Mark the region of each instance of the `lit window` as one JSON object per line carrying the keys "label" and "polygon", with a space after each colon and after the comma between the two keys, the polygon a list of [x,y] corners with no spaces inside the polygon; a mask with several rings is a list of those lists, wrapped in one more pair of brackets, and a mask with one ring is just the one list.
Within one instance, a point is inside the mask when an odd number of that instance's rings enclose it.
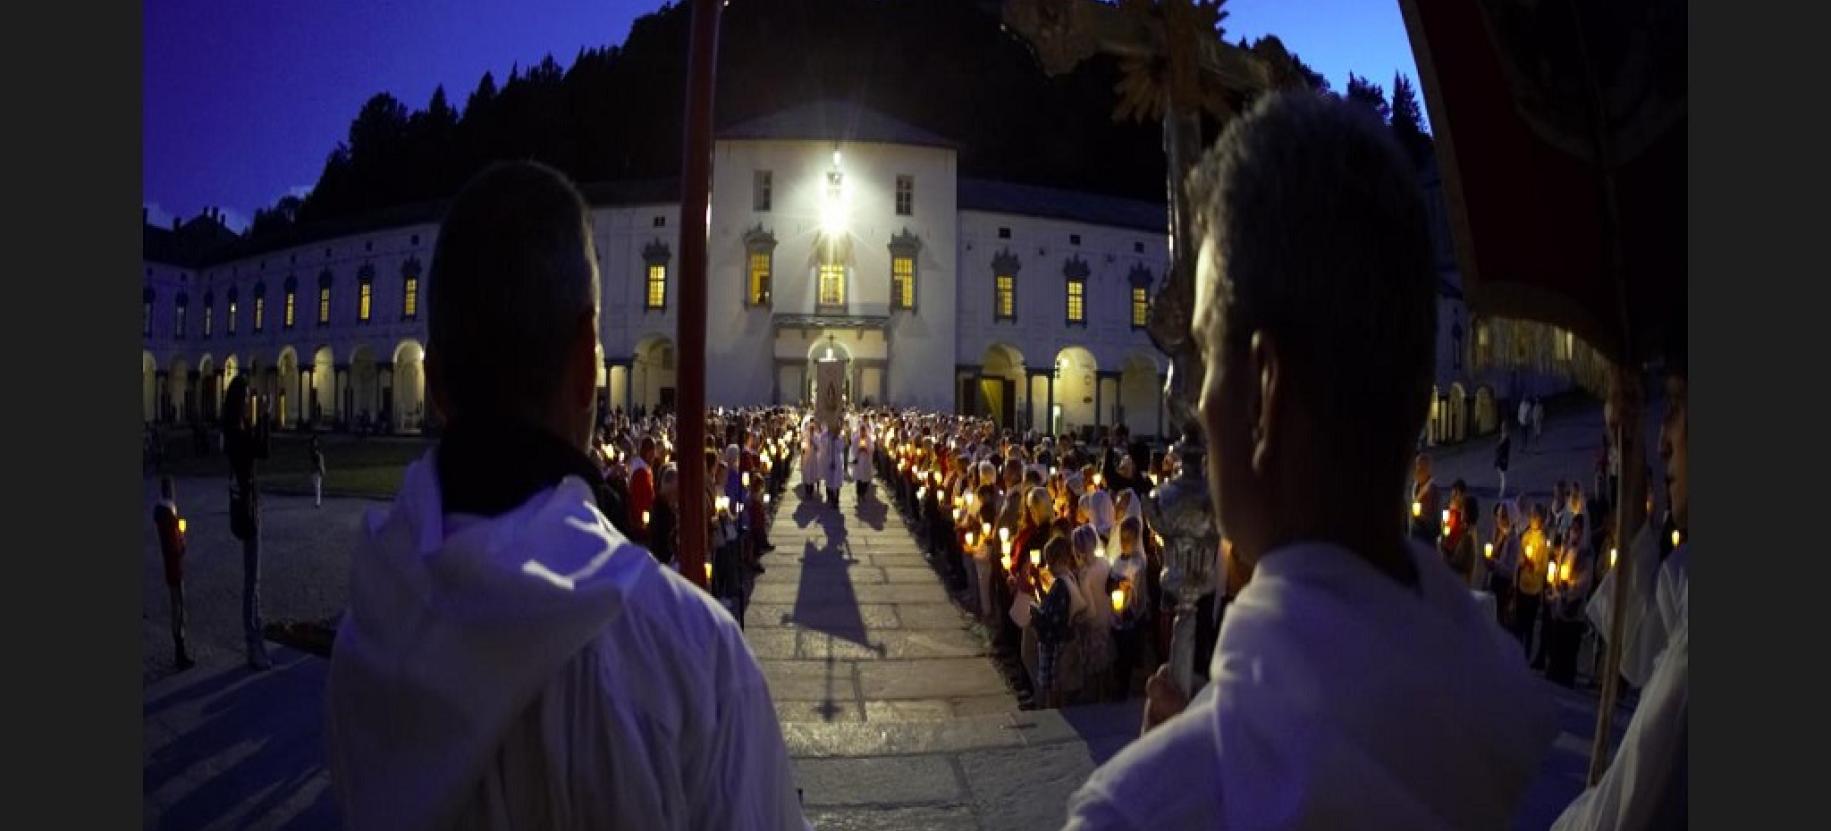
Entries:
{"label": "lit window", "polygon": [[897,215],[907,216],[913,213],[913,177],[908,175],[900,175],[896,177],[895,208]]}
{"label": "lit window", "polygon": [[331,289],[329,286],[321,286],[319,295],[318,308],[318,324],[323,325],[328,323],[330,315]]}
{"label": "lit window", "polygon": [[771,283],[771,255],[764,251],[754,251],[749,254],[748,283],[749,304],[754,306],[767,305],[770,301]]}
{"label": "lit window", "polygon": [[845,302],[845,266],[836,260],[820,263],[818,279],[818,304],[822,306],[843,306]]}
{"label": "lit window", "polygon": [[238,301],[234,299],[230,299],[228,303],[227,312],[227,325],[226,329],[227,333],[232,336],[236,334],[238,322]]}
{"label": "lit window", "polygon": [[262,332],[264,327],[264,292],[257,291],[254,298],[253,315],[253,330],[256,334]]}
{"label": "lit window", "polygon": [[1134,286],[1131,291],[1131,324],[1133,328],[1142,328],[1147,325],[1149,313],[1149,301],[1147,288],[1140,286]]}
{"label": "lit window", "polygon": [[409,275],[404,280],[403,318],[414,319],[417,315],[417,295],[418,277]]}
{"label": "lit window", "polygon": [[1014,275],[1008,274],[998,274],[995,278],[995,320],[1014,320]]}
{"label": "lit window", "polygon": [[184,338],[186,333],[186,313],[187,309],[183,298],[181,298],[175,309],[175,337],[180,338]]}
{"label": "lit window", "polygon": [[666,294],[666,265],[657,263],[650,263],[647,268],[647,279],[646,308],[652,310],[660,310],[665,308]]}
{"label": "lit window", "polygon": [[296,290],[290,289],[285,292],[283,314],[285,319],[283,324],[286,329],[292,329],[295,323]]}
{"label": "lit window", "polygon": [[372,293],[372,280],[365,278],[359,282],[359,303],[358,316],[359,322],[369,322],[371,315]]}
{"label": "lit window", "polygon": [[1085,324],[1086,320],[1085,307],[1085,280],[1077,278],[1072,278],[1067,281],[1067,322],[1071,324]]}
{"label": "lit window", "polygon": [[892,270],[894,301],[895,308],[902,310],[913,310],[915,306],[915,283],[914,258],[909,256],[894,256],[892,262]]}
{"label": "lit window", "polygon": [[754,172],[753,187],[753,210],[760,212],[766,212],[771,210],[772,191],[772,172],[767,170],[759,170]]}

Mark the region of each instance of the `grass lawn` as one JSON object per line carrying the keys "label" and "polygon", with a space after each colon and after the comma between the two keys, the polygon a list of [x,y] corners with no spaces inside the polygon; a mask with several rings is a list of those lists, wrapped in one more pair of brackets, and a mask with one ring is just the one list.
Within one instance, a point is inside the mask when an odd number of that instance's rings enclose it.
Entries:
{"label": "grass lawn", "polygon": [[[377,437],[322,433],[319,441],[327,463],[324,487],[327,494],[392,497],[399,489],[406,464],[422,456],[432,440],[418,437]],[[258,466],[264,490],[311,492],[311,469],[307,434],[273,433],[271,441],[271,456]],[[164,472],[176,476],[226,476],[228,466],[227,457],[218,451],[201,456],[194,452],[192,435],[188,429],[171,429],[164,432]]]}

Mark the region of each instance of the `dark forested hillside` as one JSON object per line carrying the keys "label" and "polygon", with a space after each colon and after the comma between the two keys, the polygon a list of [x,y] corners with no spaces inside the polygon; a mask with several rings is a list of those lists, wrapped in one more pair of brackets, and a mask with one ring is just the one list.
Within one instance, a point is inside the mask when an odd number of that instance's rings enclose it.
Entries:
{"label": "dark forested hillside", "polygon": [[[1117,62],[1103,57],[1087,61],[1066,77],[1046,78],[1018,37],[1001,29],[996,0],[736,0],[723,10],[715,119],[723,126],[815,99],[846,98],[959,142],[961,174],[1158,200],[1163,199],[1163,157],[1157,125],[1112,120]],[[491,159],[532,158],[554,165],[582,182],[671,176],[679,170],[689,7],[671,4],[636,20],[624,44],[583,51],[564,66],[550,56],[532,67],[517,67],[503,80],[486,73],[471,91],[438,90],[423,107],[414,108],[385,94],[376,95],[355,115],[347,139],[331,150],[315,189],[302,200],[290,196],[257,213],[251,233],[258,238],[300,223],[360,214],[393,205],[444,198]]]}

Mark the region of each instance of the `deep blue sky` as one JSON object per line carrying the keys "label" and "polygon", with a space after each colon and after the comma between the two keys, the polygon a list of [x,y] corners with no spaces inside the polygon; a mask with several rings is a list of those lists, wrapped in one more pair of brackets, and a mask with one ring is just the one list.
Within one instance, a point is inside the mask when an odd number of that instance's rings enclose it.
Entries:
{"label": "deep blue sky", "polygon": [[[287,192],[314,185],[325,158],[367,97],[385,90],[415,109],[423,106],[440,83],[458,108],[486,69],[504,81],[512,64],[531,65],[550,52],[567,66],[581,47],[622,42],[635,18],[660,6],[659,0],[310,0],[284,3],[271,0],[152,0],[145,5],[143,198],[155,222],[168,223],[172,215],[193,216],[206,206],[222,207],[238,230],[261,208]],[[1417,78],[1397,0],[1228,0],[1227,38],[1275,34],[1341,91],[1349,71],[1368,76],[1388,89],[1395,70]]]}

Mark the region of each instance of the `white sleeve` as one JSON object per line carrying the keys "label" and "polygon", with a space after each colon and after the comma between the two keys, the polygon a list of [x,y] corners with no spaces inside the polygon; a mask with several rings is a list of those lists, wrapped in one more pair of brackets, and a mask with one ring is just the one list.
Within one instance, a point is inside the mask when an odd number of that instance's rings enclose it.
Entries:
{"label": "white sleeve", "polygon": [[689,775],[702,781],[704,798],[693,809],[693,828],[757,831],[812,830],[803,814],[795,783],[795,775],[767,686],[753,655],[740,639],[730,653],[732,682],[713,695],[706,717],[714,719],[703,767]]}
{"label": "white sleeve", "polygon": [[1616,755],[1601,782],[1578,797],[1555,822],[1552,831],[1580,831],[1663,827],[1667,819],[1684,813],[1688,783],[1688,626],[1681,624],[1659,660]]}

